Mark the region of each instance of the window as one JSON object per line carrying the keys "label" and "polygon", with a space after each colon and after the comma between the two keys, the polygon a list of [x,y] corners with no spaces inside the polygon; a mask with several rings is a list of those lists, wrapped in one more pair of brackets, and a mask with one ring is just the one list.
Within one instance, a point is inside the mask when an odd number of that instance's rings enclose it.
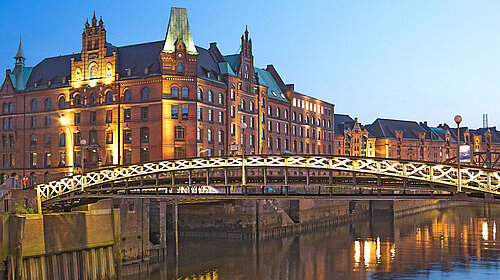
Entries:
{"label": "window", "polygon": [[207,137],[208,143],[212,143],[213,141],[212,129],[207,129]]}
{"label": "window", "polygon": [[148,143],[149,141],[149,128],[147,127],[142,127],[140,130],[140,137],[141,143]]}
{"label": "window", "polygon": [[279,135],[280,133],[280,124],[278,121],[276,124],[276,131]]}
{"label": "window", "polygon": [[50,127],[51,121],[51,120],[50,116],[45,116],[45,126],[46,128]]}
{"label": "window", "polygon": [[210,109],[208,111],[208,119],[210,123],[213,123],[213,111],[214,110]]}
{"label": "window", "polygon": [[235,116],[235,107],[233,104],[231,107],[231,111],[230,114],[231,112],[231,117],[234,118]]}
{"label": "window", "polygon": [[37,103],[36,99],[33,99],[31,103],[31,110],[32,112],[36,112],[37,108]]}
{"label": "window", "polygon": [[208,102],[213,103],[213,95],[212,91],[208,91]]}
{"label": "window", "polygon": [[198,107],[197,111],[198,121],[202,121],[203,119],[203,109],[200,107]]}
{"label": "window", "polygon": [[9,119],[9,128],[7,129],[12,130],[13,128],[13,119],[11,116]]}
{"label": "window", "polygon": [[271,150],[272,150],[272,138],[270,137],[268,137],[268,149]]}
{"label": "window", "polygon": [[65,133],[61,133],[59,139],[59,147],[65,147],[66,145],[66,137]]}
{"label": "window", "polygon": [[123,159],[123,163],[126,164],[130,164],[132,160],[132,150],[129,148],[124,148]]}
{"label": "window", "polygon": [[129,108],[125,109],[124,110],[123,121],[126,122],[130,122],[131,120],[131,109]]}
{"label": "window", "polygon": [[31,119],[31,128],[34,129],[36,128],[36,116],[32,116]]}
{"label": "window", "polygon": [[268,109],[267,114],[270,116],[272,116],[272,107],[270,106],[268,106]]}
{"label": "window", "polygon": [[45,101],[45,110],[47,111],[51,110],[51,99],[49,98],[48,97]]}
{"label": "window", "polygon": [[223,124],[223,113],[224,112],[220,111],[218,113],[218,118],[219,124]]}
{"label": "window", "polygon": [[81,104],[81,96],[78,94],[77,93],[74,97],[74,105],[76,106],[80,106]]}
{"label": "window", "polygon": [[125,89],[124,96],[124,101],[127,102],[131,101],[131,92],[128,88],[126,91]]}
{"label": "window", "polygon": [[254,135],[250,134],[249,137],[250,147],[253,147],[254,145]]}
{"label": "window", "polygon": [[250,101],[249,106],[249,111],[252,112],[254,111],[254,102],[252,101]]}
{"label": "window", "polygon": [[108,131],[107,129],[106,136],[106,144],[112,144],[113,142],[113,132],[110,128]]}
{"label": "window", "polygon": [[112,91],[108,91],[106,94],[106,103],[113,103],[113,93]]}
{"label": "window", "polygon": [[81,116],[79,112],[78,113],[74,113],[74,125],[80,125],[81,120]]}
{"label": "window", "polygon": [[172,104],[171,107],[171,118],[174,119],[178,119],[178,105],[176,104]]}
{"label": "window", "polygon": [[268,121],[268,131],[271,132],[272,132],[272,122],[270,121]]}
{"label": "window", "polygon": [[5,118],[1,121],[3,122],[3,130],[6,131],[8,130],[8,120],[9,119]]}
{"label": "window", "polygon": [[175,140],[184,140],[185,138],[185,130],[183,126],[182,126],[179,125],[174,127],[174,134]]}
{"label": "window", "polygon": [[66,166],[66,153],[65,151],[61,151],[60,153],[60,157],[59,166]]}
{"label": "window", "polygon": [[140,161],[143,162],[148,162],[149,160],[149,148],[147,147],[142,147],[140,150]]}
{"label": "window", "polygon": [[13,149],[14,147],[14,143],[15,145],[14,140],[14,136],[10,135],[9,138],[10,148]]}
{"label": "window", "polygon": [[51,153],[49,152],[47,153],[45,153],[44,159],[44,163],[45,167],[50,167],[51,165]]}
{"label": "window", "polygon": [[197,128],[197,142],[202,142],[202,129],[198,127]]}
{"label": "window", "polygon": [[302,124],[303,120],[303,115],[301,114],[299,114],[299,122],[301,122]]}
{"label": "window", "polygon": [[197,100],[199,101],[203,101],[203,93],[201,88],[198,88],[197,93]]}
{"label": "window", "polygon": [[90,111],[90,124],[96,124],[96,111]]}
{"label": "window", "polygon": [[265,98],[263,97],[261,97],[261,107],[264,108],[265,108]]}
{"label": "window", "polygon": [[280,108],[276,108],[276,117],[280,118]]}
{"label": "window", "polygon": [[91,104],[89,105],[93,105],[96,104],[97,98],[97,97],[96,93],[92,93],[90,97],[89,103]]}
{"label": "window", "polygon": [[179,92],[178,88],[174,86],[174,87],[171,88],[171,98],[178,98],[179,96]]}
{"label": "window", "polygon": [[110,109],[111,110],[106,110],[106,122],[107,124],[112,123],[112,110]]}
{"label": "window", "polygon": [[218,98],[219,105],[224,105],[223,102],[223,94],[221,93],[219,93]]}
{"label": "window", "polygon": [[9,112],[12,113],[13,111],[13,103],[9,103]]}
{"label": "window", "polygon": [[188,113],[189,105],[185,104],[183,104],[182,107],[182,118],[183,120],[187,120],[188,118]]}
{"label": "window", "polygon": [[182,73],[183,71],[183,66],[182,62],[178,62],[176,68],[177,73]]}
{"label": "window", "polygon": [[286,122],[284,125],[284,131],[285,135],[288,135],[288,125]]}
{"label": "window", "polygon": [[51,144],[51,135],[52,134],[48,133],[46,134],[45,135],[45,146],[50,146]]}
{"label": "window", "polygon": [[254,124],[255,126],[254,122],[254,118],[252,117],[250,117],[250,128],[253,129],[254,129]]}
{"label": "window", "polygon": [[231,88],[230,96],[231,100],[235,100],[235,89],[233,85]]}
{"label": "window", "polygon": [[30,167],[32,168],[36,168],[37,164],[37,154],[36,152],[32,152],[30,155]]}
{"label": "window", "polygon": [[89,140],[90,144],[97,144],[98,141],[97,132],[96,130],[91,130],[89,133]]}
{"label": "window", "polygon": [[142,89],[141,94],[141,99],[142,101],[146,101],[149,100],[149,88],[146,87]]}
{"label": "window", "polygon": [[123,130],[123,142],[126,143],[131,143],[132,139],[132,136],[131,129],[127,128]]}
{"label": "window", "polygon": [[174,158],[177,159],[184,158],[185,156],[185,148],[183,147],[175,147],[174,150]]}
{"label": "window", "polygon": [[296,112],[293,112],[292,115],[292,120],[295,121],[296,121]]}
{"label": "window", "polygon": [[75,132],[74,135],[74,145],[76,146],[80,146],[81,144],[81,133],[79,132]]}
{"label": "window", "polygon": [[331,122],[332,121],[328,120],[328,128],[331,128]]}
{"label": "window", "polygon": [[232,136],[236,135],[235,134],[235,123],[233,123],[235,122],[231,123],[231,128],[230,129],[232,130],[230,131]]}
{"label": "window", "polygon": [[183,99],[188,99],[189,97],[189,91],[188,87],[183,87],[182,90],[181,94]]}
{"label": "window", "polygon": [[148,120],[148,107],[141,107],[141,120],[144,121]]}
{"label": "window", "polygon": [[245,100],[242,98],[240,101],[240,110],[245,110]]}
{"label": "window", "polygon": [[219,130],[218,133],[218,141],[221,146],[223,142],[223,134],[222,130]]}
{"label": "window", "polygon": [[288,119],[288,111],[286,108],[284,111],[284,118],[287,119]]}

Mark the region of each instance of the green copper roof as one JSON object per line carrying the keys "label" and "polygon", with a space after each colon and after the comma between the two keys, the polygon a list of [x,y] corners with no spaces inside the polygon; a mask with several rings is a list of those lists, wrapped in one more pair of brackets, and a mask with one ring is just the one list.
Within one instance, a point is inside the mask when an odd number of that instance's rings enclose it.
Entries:
{"label": "green copper roof", "polygon": [[234,54],[232,55],[228,55],[224,56],[224,58],[231,67],[233,72],[236,73],[237,73],[241,62],[240,59],[240,54]]}
{"label": "green copper roof", "polygon": [[163,52],[172,53],[175,49],[175,43],[180,37],[184,43],[189,54],[197,54],[197,53],[189,26],[187,15],[187,12],[185,8],[178,8],[172,7],[170,17],[169,24],[165,41]]}
{"label": "green copper roof", "polygon": [[222,63],[218,63],[219,69],[221,74],[225,74],[233,76],[236,76],[234,72],[228,62],[220,62]]}
{"label": "green copper roof", "polygon": [[23,50],[22,48],[21,39],[20,41],[17,53],[15,57],[13,58],[17,59],[20,58],[24,58]]}
{"label": "green copper roof", "polygon": [[15,89],[16,90],[23,90],[26,88],[26,84],[31,73],[34,67],[30,67],[18,66],[17,67],[16,66],[10,75],[9,75]]}
{"label": "green copper roof", "polygon": [[269,72],[263,69],[261,69],[254,67],[255,71],[257,74],[259,79],[259,83],[268,87],[268,97],[277,100],[283,101],[285,102],[289,102],[289,101],[283,93],[278,85],[272,76]]}

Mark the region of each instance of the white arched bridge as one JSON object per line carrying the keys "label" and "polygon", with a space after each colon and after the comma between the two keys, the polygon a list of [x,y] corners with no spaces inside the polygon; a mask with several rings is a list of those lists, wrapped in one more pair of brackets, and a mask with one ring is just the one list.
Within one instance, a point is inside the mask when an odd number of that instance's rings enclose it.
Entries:
{"label": "white arched bridge", "polygon": [[36,186],[39,201],[46,207],[70,207],[74,205],[90,203],[99,199],[117,197],[142,198],[192,199],[350,199],[356,200],[365,199],[448,199],[500,201],[500,170],[482,168],[475,166],[463,166],[459,169],[456,164],[443,164],[428,162],[363,157],[300,155],[256,155],[244,157],[217,157],[167,160],[131,165],[113,167],[76,175],[44,183]]}

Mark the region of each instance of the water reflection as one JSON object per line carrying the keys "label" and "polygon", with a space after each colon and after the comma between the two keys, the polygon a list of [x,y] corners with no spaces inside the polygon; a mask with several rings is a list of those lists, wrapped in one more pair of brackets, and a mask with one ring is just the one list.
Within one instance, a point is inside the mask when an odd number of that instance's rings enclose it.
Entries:
{"label": "water reflection", "polygon": [[262,241],[257,244],[249,242],[221,240],[181,240],[181,246],[178,271],[176,273],[172,261],[158,267],[147,279],[284,279],[383,279],[410,278],[441,279],[445,278],[462,279],[474,278],[481,279],[497,279],[499,274],[500,244],[496,242],[496,225],[499,220],[500,208],[492,206],[464,207],[431,211],[394,220],[387,217],[378,217],[368,221],[343,226],[319,232],[274,240]]}

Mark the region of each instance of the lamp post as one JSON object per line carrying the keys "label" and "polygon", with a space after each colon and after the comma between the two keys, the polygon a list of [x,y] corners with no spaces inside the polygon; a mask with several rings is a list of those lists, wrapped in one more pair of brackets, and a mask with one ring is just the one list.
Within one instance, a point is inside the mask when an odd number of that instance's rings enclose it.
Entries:
{"label": "lamp post", "polygon": [[456,121],[457,127],[457,156],[458,180],[457,191],[460,192],[461,192],[461,178],[460,159],[460,124],[462,120],[462,118],[460,115],[456,115],[454,118],[455,123]]}
{"label": "lamp post", "polygon": [[242,136],[243,138],[241,139],[242,145],[242,184],[243,186],[246,185],[246,181],[245,162],[245,145],[244,136],[244,132],[247,127],[247,124],[243,122],[240,126],[242,130]]}
{"label": "lamp post", "polygon": [[82,139],[80,140],[81,150],[81,172],[83,177],[84,171],[84,151],[85,147],[84,147],[87,143],[88,142],[84,139]]}

